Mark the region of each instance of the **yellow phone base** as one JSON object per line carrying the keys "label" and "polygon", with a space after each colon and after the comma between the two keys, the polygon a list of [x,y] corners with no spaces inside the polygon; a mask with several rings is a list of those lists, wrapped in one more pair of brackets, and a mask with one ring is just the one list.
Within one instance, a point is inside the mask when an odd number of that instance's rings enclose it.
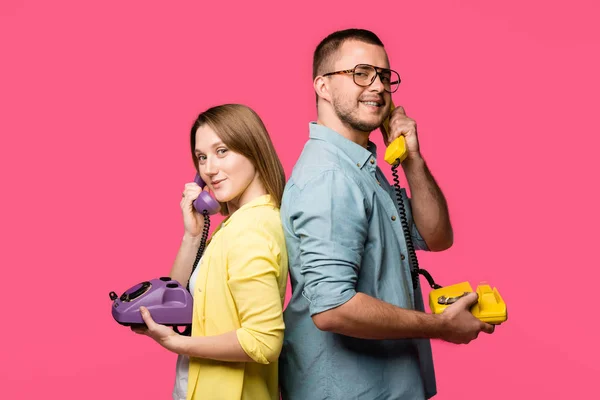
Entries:
{"label": "yellow phone base", "polygon": [[[484,322],[491,324],[498,325],[507,320],[507,306],[496,288],[492,288],[486,284],[480,284],[477,288],[477,292],[479,296],[477,303],[472,306],[471,311],[474,316]],[[432,314],[440,314],[447,307],[461,297],[473,291],[471,286],[467,281],[453,285],[433,290],[429,293],[429,303]]]}

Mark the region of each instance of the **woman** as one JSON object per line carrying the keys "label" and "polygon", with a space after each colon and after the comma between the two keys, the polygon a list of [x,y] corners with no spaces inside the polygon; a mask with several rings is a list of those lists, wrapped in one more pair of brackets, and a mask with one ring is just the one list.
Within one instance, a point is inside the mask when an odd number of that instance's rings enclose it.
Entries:
{"label": "woman", "polygon": [[[147,328],[134,330],[152,338],[168,350],[179,354],[177,376],[173,393],[174,399],[279,399],[278,384],[278,360],[284,335],[283,308],[287,278],[287,256],[279,209],[285,183],[285,174],[270,138],[259,116],[247,106],[229,104],[211,108],[198,116],[191,130],[191,149],[194,162],[201,179],[208,185],[202,190],[196,183],[186,183],[181,202],[185,232],[170,275],[184,285],[188,283],[194,299],[192,331],[190,336],[180,335],[171,328],[154,322],[146,308],[140,309]],[[204,226],[204,217],[193,209],[193,202],[203,190],[210,189],[221,206],[221,213],[227,217],[214,232],[191,278],[190,274],[200,245]],[[180,387],[187,374],[187,387]]]}

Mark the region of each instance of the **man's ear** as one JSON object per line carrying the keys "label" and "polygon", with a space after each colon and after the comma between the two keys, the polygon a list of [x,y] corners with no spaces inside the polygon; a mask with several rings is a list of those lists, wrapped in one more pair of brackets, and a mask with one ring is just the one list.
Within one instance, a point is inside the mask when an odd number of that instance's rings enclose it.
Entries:
{"label": "man's ear", "polygon": [[331,102],[331,98],[330,94],[327,80],[323,77],[322,76],[318,76],[314,79],[313,83],[314,89],[317,96],[329,102]]}

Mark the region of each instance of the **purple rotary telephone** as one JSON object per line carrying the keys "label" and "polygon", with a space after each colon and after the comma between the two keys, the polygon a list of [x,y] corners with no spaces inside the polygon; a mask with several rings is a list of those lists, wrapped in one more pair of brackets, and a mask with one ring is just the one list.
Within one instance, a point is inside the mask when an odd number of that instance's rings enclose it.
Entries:
{"label": "purple rotary telephone", "polygon": [[160,278],[142,282],[125,291],[120,297],[114,292],[110,292],[110,297],[113,301],[112,314],[115,320],[120,324],[126,326],[143,326],[144,322],[139,311],[140,306],[147,307],[153,319],[158,323],[175,327],[180,326],[191,326],[193,301],[190,293],[176,281],[168,277],[160,277]]}
{"label": "purple rotary telephone", "polygon": [[[154,321],[160,324],[172,326],[177,333],[187,335],[191,332],[193,299],[189,291],[189,285],[185,288],[178,282],[168,277],[161,277],[148,281],[144,281],[128,289],[120,297],[114,292],[110,292],[109,296],[113,303],[111,308],[113,318],[120,324],[126,326],[141,326],[145,325],[139,310],[140,306],[147,307]],[[203,190],[193,204],[196,211],[204,216],[205,221],[201,243],[192,268],[192,274],[203,253],[208,235],[210,224],[209,214],[213,215],[220,211],[220,203]],[[201,188],[205,188],[205,184],[197,173],[194,180]],[[178,326],[186,326],[185,331],[180,333],[177,329]]]}

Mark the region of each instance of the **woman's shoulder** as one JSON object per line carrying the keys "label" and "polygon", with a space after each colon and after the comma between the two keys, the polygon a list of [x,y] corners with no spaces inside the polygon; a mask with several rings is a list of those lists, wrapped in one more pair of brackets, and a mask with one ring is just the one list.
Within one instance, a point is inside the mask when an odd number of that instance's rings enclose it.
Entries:
{"label": "woman's shoulder", "polygon": [[271,204],[264,204],[243,210],[236,218],[232,218],[230,224],[233,229],[244,229],[254,231],[266,231],[275,234],[282,232],[282,226],[279,208]]}
{"label": "woman's shoulder", "polygon": [[231,220],[227,228],[228,234],[223,238],[226,242],[229,248],[234,247],[239,250],[260,252],[268,249],[273,256],[279,258],[286,250],[286,245],[279,209],[273,205],[261,205],[247,209]]}

